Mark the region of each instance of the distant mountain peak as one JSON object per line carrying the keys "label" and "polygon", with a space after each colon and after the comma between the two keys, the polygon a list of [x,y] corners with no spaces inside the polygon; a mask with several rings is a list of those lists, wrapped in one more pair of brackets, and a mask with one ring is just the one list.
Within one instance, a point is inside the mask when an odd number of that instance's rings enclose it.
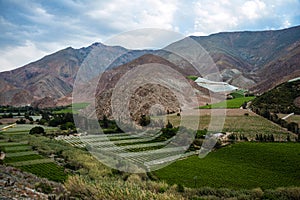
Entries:
{"label": "distant mountain peak", "polygon": [[[73,84],[77,75],[78,70],[92,51],[98,51],[98,65],[87,70],[87,78],[98,76],[99,68],[111,70],[126,66],[126,64],[145,63],[159,63],[171,66],[182,74],[187,75],[201,76],[198,71],[194,69],[190,62],[179,56],[163,50],[131,50],[118,46],[109,46],[99,42],[96,42],[89,46],[78,49],[70,47],[61,50],[46,56],[41,59],[14,70],[0,73],[0,78],[1,82],[0,87],[0,105],[26,105],[34,100],[45,98],[50,96],[55,99],[62,99],[72,93],[73,89]],[[281,83],[300,76],[300,26],[279,30],[255,31],[226,32],[214,34],[207,36],[190,36],[193,40],[197,42],[205,49],[212,59],[217,67],[222,79],[229,84],[242,88],[248,89],[260,93],[269,90],[277,85]],[[188,40],[184,39],[168,45],[179,49],[187,46],[183,44]],[[187,53],[195,53],[194,49],[190,48],[186,48]]]}

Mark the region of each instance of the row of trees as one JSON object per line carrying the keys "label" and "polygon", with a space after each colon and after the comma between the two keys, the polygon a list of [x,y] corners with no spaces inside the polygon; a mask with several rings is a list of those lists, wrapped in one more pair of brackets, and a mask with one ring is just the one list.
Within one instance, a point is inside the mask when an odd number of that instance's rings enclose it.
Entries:
{"label": "row of trees", "polygon": [[298,124],[295,122],[290,122],[290,123],[283,119],[279,118],[277,114],[275,113],[271,113],[268,109],[264,108],[260,109],[258,108],[254,108],[253,111],[258,114],[269,120],[270,120],[279,125],[283,127],[296,134],[298,134],[300,133],[300,129]]}
{"label": "row of trees", "polygon": [[236,134],[230,134],[228,137],[228,139],[235,141],[239,140],[242,141],[249,141],[247,137],[243,134],[240,134],[239,136]]}
{"label": "row of trees", "polygon": [[50,112],[55,111],[61,110],[65,108],[66,108],[66,106],[62,106],[51,108],[45,108],[41,109],[37,107],[27,106],[16,107],[7,105],[0,105],[0,113],[6,113],[4,114],[15,113],[29,113],[29,115],[32,115],[41,114],[41,112],[48,111]]}
{"label": "row of trees", "polygon": [[269,134],[265,135],[264,133],[264,135],[260,134],[256,134],[255,140],[257,141],[264,142],[274,142],[275,140],[274,136],[273,134]]}

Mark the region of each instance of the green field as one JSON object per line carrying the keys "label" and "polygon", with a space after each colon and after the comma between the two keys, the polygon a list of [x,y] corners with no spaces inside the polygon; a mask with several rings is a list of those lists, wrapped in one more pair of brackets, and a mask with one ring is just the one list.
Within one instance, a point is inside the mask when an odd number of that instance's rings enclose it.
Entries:
{"label": "green field", "polygon": [[244,102],[248,102],[254,99],[256,97],[251,96],[249,97],[241,97],[228,100],[220,102],[215,104],[203,106],[200,107],[200,109],[208,109],[225,108],[240,108],[243,104]]}
{"label": "green field", "polygon": [[[9,128],[6,130],[1,132],[5,135],[6,134],[10,135],[9,134],[13,135],[16,134],[30,133],[28,132],[34,127],[39,126],[43,127],[46,132],[50,131],[54,131],[59,129],[56,127],[51,127],[39,125],[29,124],[17,124],[16,127],[10,128]],[[7,125],[2,125],[2,127],[4,127]]]}
{"label": "green field", "polygon": [[19,156],[13,157],[6,157],[5,160],[6,163],[18,162],[32,160],[40,159],[44,158],[40,155],[36,154],[34,154],[30,155]]}
{"label": "green field", "polygon": [[[20,168],[25,171],[35,174],[38,176],[49,179],[49,180],[62,182],[66,179],[67,175],[64,171],[63,167],[56,164],[53,159],[41,155],[36,151],[32,151],[33,147],[30,145],[28,145],[28,140],[30,140],[30,137],[37,137],[28,134],[29,130],[36,125],[18,125],[14,128],[11,128],[4,132],[1,137],[0,142],[0,150],[5,152],[6,156],[3,162],[9,165]],[[54,129],[48,127],[44,127],[46,131],[50,131]],[[13,139],[13,141],[10,140]]]}
{"label": "green field", "polygon": [[9,153],[13,153],[17,152],[28,151],[32,150],[32,147],[28,145],[17,145],[15,146],[10,146],[4,147],[4,152]]}
{"label": "green field", "polygon": [[238,90],[229,94],[234,98],[240,98],[245,96],[245,90]]}
{"label": "green field", "polygon": [[79,113],[77,112],[81,109],[83,109],[89,105],[91,103],[76,103],[72,104],[66,108],[58,111],[53,112],[56,114],[67,113],[75,113],[73,114]]}
{"label": "green field", "polygon": [[63,182],[67,177],[66,172],[65,174],[64,169],[62,166],[58,166],[58,165],[52,162],[47,162],[49,163],[43,163],[30,165],[26,165],[19,167],[23,170],[34,174],[40,177],[48,178],[50,180],[59,182]]}
{"label": "green field", "polygon": [[188,79],[195,81],[197,80],[198,76],[196,76],[190,75],[192,76],[187,76]]}
{"label": "green field", "polygon": [[256,143],[244,142],[225,147],[211,153],[203,159],[193,156],[183,160],[180,160],[164,168],[154,172],[157,177],[171,184],[178,184],[180,183],[188,187],[210,187],[217,188],[250,189],[259,187],[263,189],[267,189],[281,187],[296,186],[300,186],[300,143]]}

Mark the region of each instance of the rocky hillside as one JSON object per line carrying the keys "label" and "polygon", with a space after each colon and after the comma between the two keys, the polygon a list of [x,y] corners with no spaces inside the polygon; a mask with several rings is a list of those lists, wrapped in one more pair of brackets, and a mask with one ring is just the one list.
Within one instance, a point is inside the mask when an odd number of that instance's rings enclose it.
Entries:
{"label": "rocky hillside", "polygon": [[[173,73],[173,76],[177,77],[178,83],[183,78],[187,82],[193,86],[195,94],[203,97],[209,98],[209,94],[208,90],[196,86],[192,81],[185,78],[186,77],[197,72],[189,68],[185,70],[175,65],[162,57],[150,54],[146,54],[128,63],[107,71],[101,76],[98,85],[96,97],[96,109],[97,117],[101,118],[105,115],[110,118],[112,114],[111,100],[113,91],[118,83],[124,76],[128,72],[135,69],[137,66],[150,64],[148,68],[154,67],[158,64],[169,67],[180,72],[179,75]],[[161,114],[158,112],[167,113],[171,113],[180,112],[180,107],[185,106],[179,103],[178,97],[174,93],[172,87],[166,87],[159,83],[142,83],[146,79],[135,77],[134,84],[128,83],[130,85],[122,84],[124,90],[130,87],[136,88],[132,92],[129,97],[121,95],[114,96],[117,98],[116,102],[121,102],[128,101],[130,117],[136,121],[140,118],[141,115],[149,115],[149,112],[157,112],[153,114]],[[161,73],[167,78],[171,75],[169,70],[161,71]],[[159,104],[164,108],[156,111],[152,110],[154,106]],[[150,71],[145,73],[146,75],[151,76],[151,68]],[[122,108],[122,105],[118,105],[119,108]]]}
{"label": "rocky hillside", "polygon": [[[93,66],[85,72],[90,79],[97,77],[103,68],[116,69],[146,54],[151,54],[156,55],[172,63],[180,73],[184,74],[199,75],[196,71],[192,72],[191,64],[185,60],[166,51],[160,50],[135,50],[131,51],[122,47],[117,46],[111,47],[96,43],[88,47],[79,49],[74,49],[70,47],[45,57],[37,61],[11,71],[0,73],[0,105],[26,105],[38,101],[36,104],[42,105],[39,100],[48,97],[45,106],[50,105],[61,105],[70,103],[73,86],[77,71],[88,55],[96,48],[98,49],[97,61],[97,65]],[[187,39],[192,39],[201,45],[210,55],[220,71],[223,80],[235,86],[249,89],[257,93],[262,93],[289,79],[300,76],[300,26],[277,31],[243,32],[220,33],[202,37],[195,37],[193,36]],[[181,49],[186,46],[187,38],[169,45],[165,50],[172,49]],[[196,51],[191,47],[185,49],[185,53],[193,55]],[[107,63],[112,63],[107,66]]]}
{"label": "rocky hillside", "polygon": [[[13,105],[23,105],[30,104],[37,100],[47,97],[58,99],[68,96],[72,93],[73,85],[78,69],[86,57],[93,49],[97,48],[101,53],[101,58],[106,59],[110,59],[111,55],[122,54],[129,50],[127,50],[121,47],[111,47],[103,45],[99,43],[96,43],[86,48],[76,49],[70,47],[47,56],[37,61],[14,70],[0,73],[0,78],[1,82],[0,87],[0,104],[4,105],[8,104]],[[96,74],[91,74],[92,78]],[[92,69],[93,72],[98,69]]]}
{"label": "rocky hillside", "polygon": [[[256,92],[263,92],[270,89],[279,84],[300,75],[300,26],[292,28],[274,31],[264,31],[252,32],[248,31],[242,32],[222,33],[214,34],[209,36],[197,37],[192,36],[191,38],[198,42],[211,56],[219,69],[224,81],[228,82],[233,85],[250,89]],[[169,45],[178,48],[184,45],[186,39],[184,39]],[[194,49],[190,49],[191,53]]]}
{"label": "rocky hillside", "polygon": [[[55,197],[67,198],[68,194],[62,184],[54,182],[49,181],[46,179],[37,177],[34,175],[29,173],[23,172],[18,169],[0,164],[0,199],[26,199],[30,200],[39,199],[49,199]],[[50,190],[47,191],[47,188],[50,188]]]}

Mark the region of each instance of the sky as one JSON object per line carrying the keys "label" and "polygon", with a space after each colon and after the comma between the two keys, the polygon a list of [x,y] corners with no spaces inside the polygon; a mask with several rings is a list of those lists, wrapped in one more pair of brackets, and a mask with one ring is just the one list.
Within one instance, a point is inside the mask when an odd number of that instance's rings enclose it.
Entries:
{"label": "sky", "polygon": [[49,1],[27,0],[0,0],[0,71],[11,70],[39,59],[47,55],[70,46],[74,48],[86,47],[95,42],[104,42],[123,32],[146,28],[157,28],[177,32],[185,36],[193,35],[203,36],[218,32],[233,31],[249,31],[281,29],[300,25],[300,0],[195,0],[102,0],[98,1],[92,0],[53,0]]}

